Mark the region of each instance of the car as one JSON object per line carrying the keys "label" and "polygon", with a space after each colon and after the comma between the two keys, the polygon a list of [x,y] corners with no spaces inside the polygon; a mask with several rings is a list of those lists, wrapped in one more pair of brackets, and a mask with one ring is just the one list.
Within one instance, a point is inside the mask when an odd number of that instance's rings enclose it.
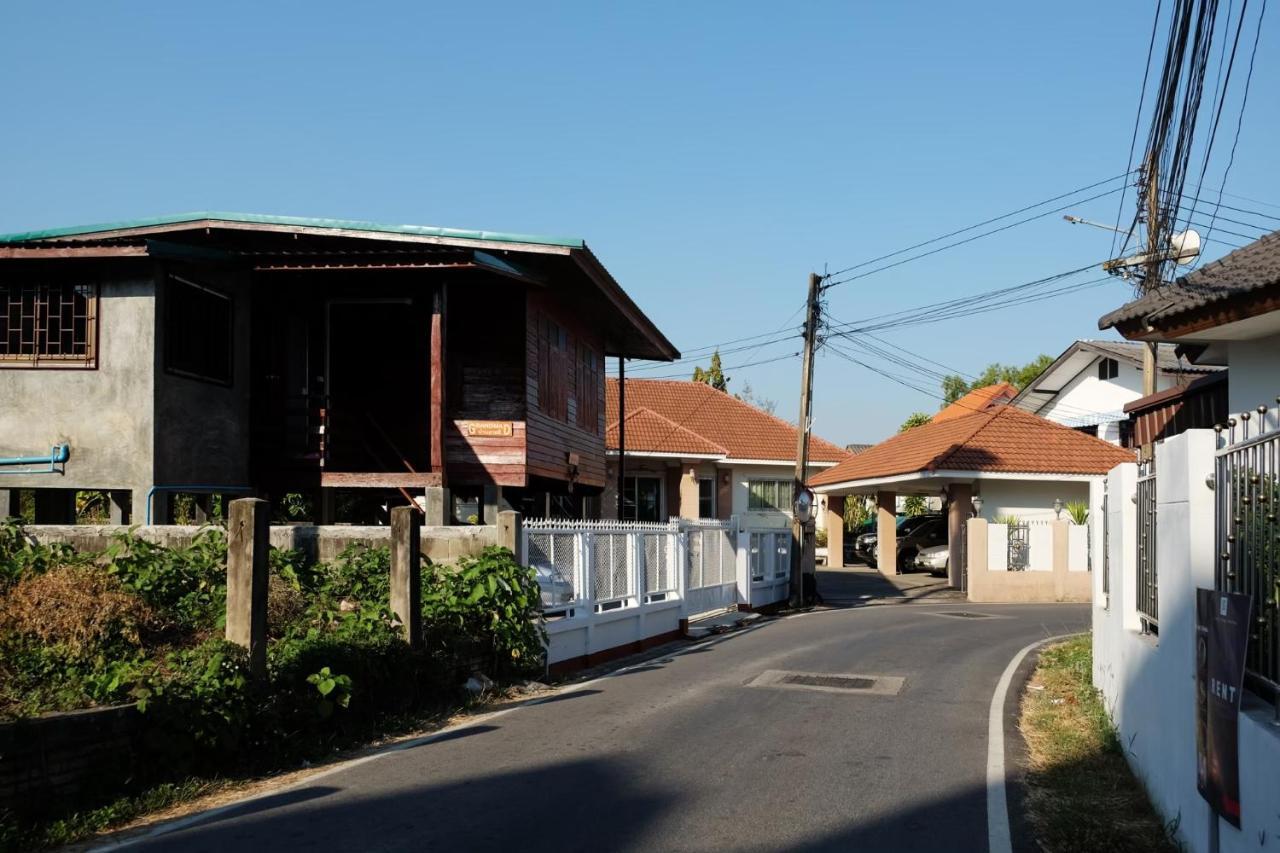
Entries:
{"label": "car", "polygon": [[532,566],[540,589],[541,607],[544,612],[553,612],[563,609],[564,605],[571,603],[575,598],[572,583],[560,576],[552,566],[543,562],[534,562]]}
{"label": "car", "polygon": [[921,548],[917,553],[915,560],[915,567],[929,572],[935,575],[944,575],[948,572],[950,549],[949,545],[944,544]]}
{"label": "car", "polygon": [[[928,547],[947,542],[947,521],[941,514],[933,513],[900,518],[897,525],[897,567],[899,571],[906,571],[913,567],[916,553],[922,547]],[[855,545],[855,554],[872,567],[877,567],[878,557],[877,553],[878,533],[872,532],[857,537]]]}
{"label": "car", "polygon": [[875,518],[863,522],[846,532],[843,541],[844,563],[848,564],[864,558],[859,555],[856,550],[857,539],[861,536],[873,531],[875,527]]}

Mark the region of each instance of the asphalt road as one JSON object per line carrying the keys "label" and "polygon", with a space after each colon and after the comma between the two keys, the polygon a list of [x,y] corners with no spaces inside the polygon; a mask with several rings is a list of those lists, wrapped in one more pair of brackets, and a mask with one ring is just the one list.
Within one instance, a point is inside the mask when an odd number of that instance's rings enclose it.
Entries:
{"label": "asphalt road", "polygon": [[[142,840],[134,849],[151,851],[480,850],[739,850],[982,851],[987,849],[985,778],[989,704],[998,679],[1013,655],[1033,640],[1087,628],[1087,605],[976,605],[950,603],[863,607],[770,620],[670,657],[661,658],[450,734],[441,740],[382,756],[217,814],[171,833]],[[766,670],[902,677],[906,680],[897,696],[746,685]],[[990,614],[995,618],[956,618],[937,615],[957,610]]]}

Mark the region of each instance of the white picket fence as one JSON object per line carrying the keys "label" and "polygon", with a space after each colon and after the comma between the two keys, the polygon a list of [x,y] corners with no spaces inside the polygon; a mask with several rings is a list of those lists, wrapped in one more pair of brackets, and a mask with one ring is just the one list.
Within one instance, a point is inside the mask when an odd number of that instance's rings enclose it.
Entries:
{"label": "white picket fence", "polygon": [[[530,520],[523,525],[524,555],[538,575],[549,641],[548,664],[557,663],[630,646],[679,631],[681,620],[718,610],[736,609],[740,603],[760,607],[787,598],[789,531],[742,530],[736,520],[674,520],[664,523],[592,521]],[[755,567],[768,565],[764,577],[755,577]]]}

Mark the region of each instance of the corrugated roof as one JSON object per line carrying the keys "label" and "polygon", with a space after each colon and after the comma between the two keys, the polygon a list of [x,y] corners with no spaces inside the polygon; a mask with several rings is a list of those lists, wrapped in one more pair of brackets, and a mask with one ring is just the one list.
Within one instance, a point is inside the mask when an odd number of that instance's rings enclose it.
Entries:
{"label": "corrugated roof", "polygon": [[368,221],[230,212],[199,211],[97,224],[61,227],[0,235],[0,243],[16,243],[96,234],[108,232],[210,221],[295,227],[361,231],[495,242],[518,243],[584,248],[586,243],[580,238],[543,236],[491,231],[458,229],[433,226],[376,223]]}
{"label": "corrugated roof", "polygon": [[975,413],[988,411],[995,407],[1006,404],[1018,395],[1018,389],[1010,383],[999,383],[972,390],[934,415],[930,422],[936,423],[970,415]]}
{"label": "corrugated roof", "polygon": [[[1173,373],[1186,372],[1209,373],[1221,370],[1221,366],[1196,365],[1179,357],[1177,353],[1177,345],[1170,343],[1157,344],[1157,368],[1163,371]],[[1113,358],[1124,360],[1141,365],[1145,343],[1133,341],[1110,341],[1084,340],[1077,343],[1105,354]]]}
{"label": "corrugated roof", "polygon": [[1245,295],[1264,288],[1280,285],[1280,231],[1275,231],[1216,260],[1105,315],[1099,321],[1099,327],[1104,329],[1130,321],[1150,318],[1154,321],[1167,322],[1180,314],[1214,303]]}
{"label": "corrugated roof", "polygon": [[819,486],[944,470],[1001,473],[1057,474],[1104,474],[1119,463],[1135,461],[1132,452],[1007,405],[986,412],[925,424],[903,432],[810,478],[810,485]]}
{"label": "corrugated roof", "polygon": [[[797,434],[793,425],[701,382],[674,380],[626,379],[626,401],[628,414],[641,408],[651,410],[681,428],[724,450],[727,459],[795,461]],[[810,436],[810,459],[815,462],[836,462],[850,454],[842,448],[816,436]],[[609,377],[606,388],[606,422],[614,425],[618,418],[618,379]],[[649,452],[683,452],[666,448],[675,446],[676,436],[673,431],[670,445],[661,435],[650,442]],[[607,436],[609,450],[617,450],[616,433]],[[627,450],[635,450],[628,420]]]}

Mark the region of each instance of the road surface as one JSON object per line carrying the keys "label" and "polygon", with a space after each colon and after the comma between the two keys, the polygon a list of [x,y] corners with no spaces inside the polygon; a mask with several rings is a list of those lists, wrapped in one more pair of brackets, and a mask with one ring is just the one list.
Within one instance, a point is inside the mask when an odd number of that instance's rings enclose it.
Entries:
{"label": "road surface", "polygon": [[[986,785],[988,710],[1000,675],[1017,651],[1037,639],[1087,629],[1087,605],[976,605],[948,602],[850,608],[769,620],[577,688],[450,733],[440,740],[378,757],[136,842],[131,849],[150,851],[455,851],[746,850],[983,851],[987,849]],[[904,679],[898,694],[749,684],[767,671],[887,677],[876,688]],[[984,619],[941,615],[957,612],[990,614]]]}

